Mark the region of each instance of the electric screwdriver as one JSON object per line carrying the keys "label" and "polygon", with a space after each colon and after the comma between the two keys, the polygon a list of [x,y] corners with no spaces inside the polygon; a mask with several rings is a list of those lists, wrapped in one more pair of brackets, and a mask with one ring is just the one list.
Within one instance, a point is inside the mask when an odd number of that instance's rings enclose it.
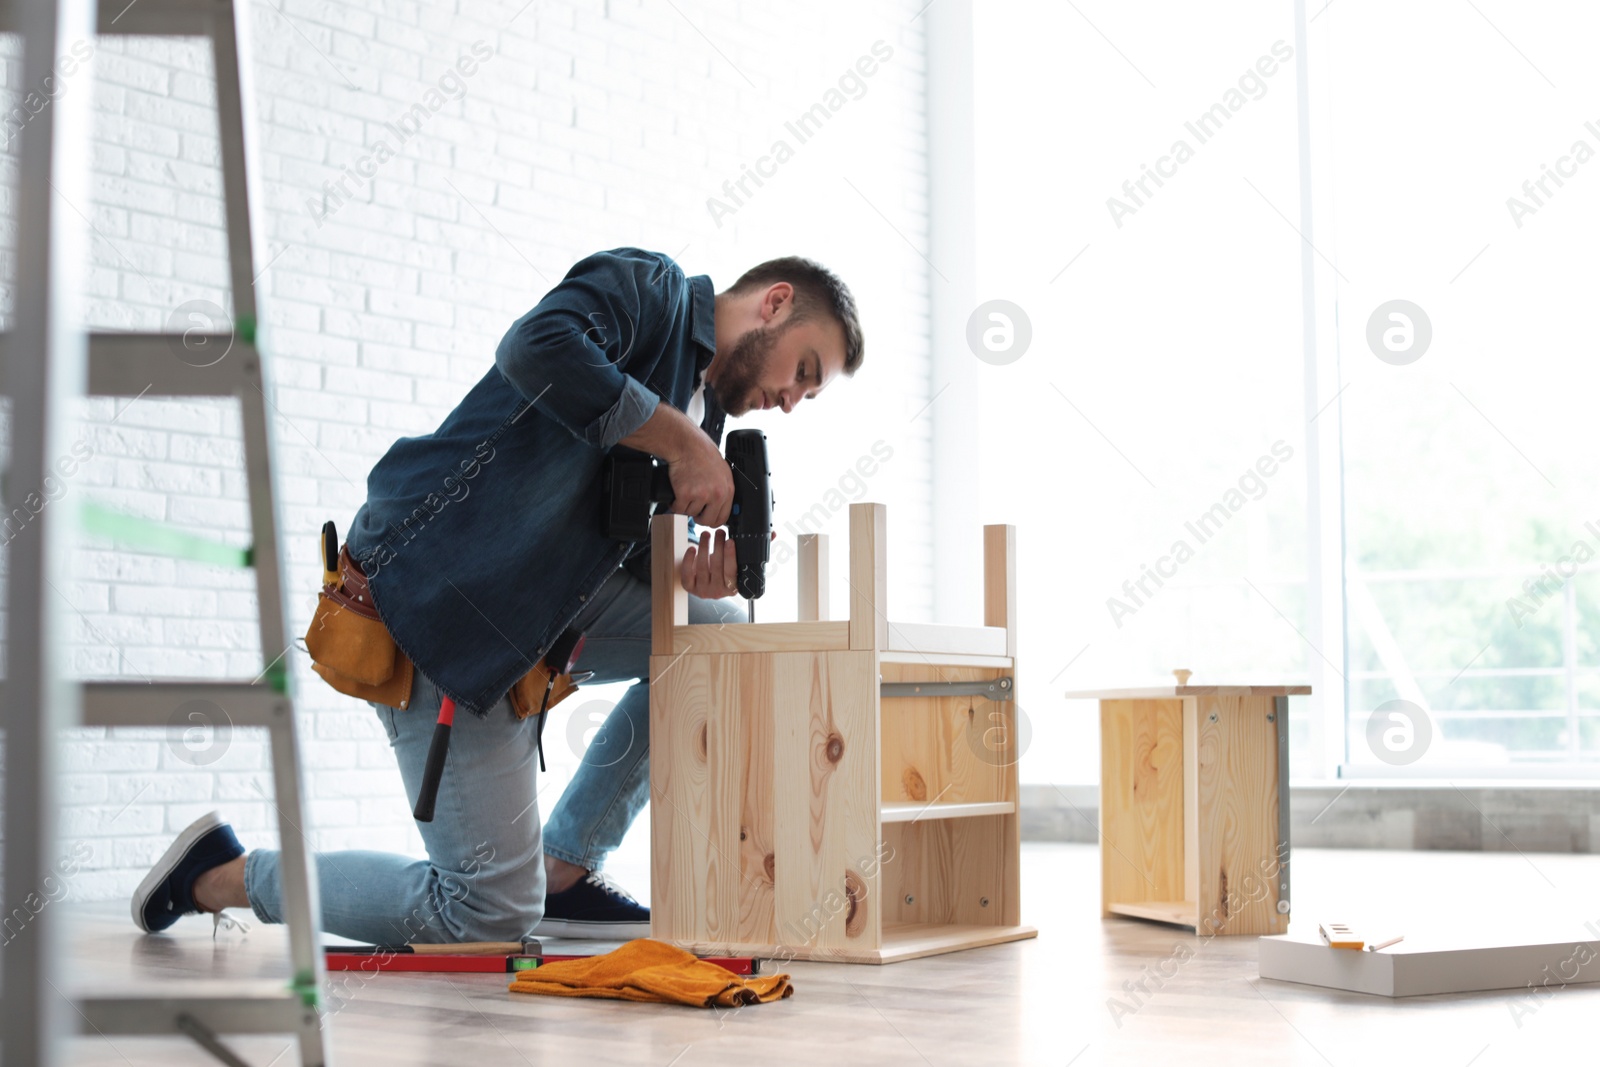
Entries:
{"label": "electric screwdriver", "polygon": [[[738,593],[749,601],[760,598],[764,592],[764,568],[769,558],[774,497],[771,490],[765,434],[758,429],[739,429],[726,434],[725,455],[732,471],[735,491],[727,528],[738,564]],[[638,542],[648,538],[651,517],[664,505],[670,506],[675,497],[668,467],[649,454],[617,446],[606,458],[602,470],[605,504],[604,523],[606,535],[615,540]]]}

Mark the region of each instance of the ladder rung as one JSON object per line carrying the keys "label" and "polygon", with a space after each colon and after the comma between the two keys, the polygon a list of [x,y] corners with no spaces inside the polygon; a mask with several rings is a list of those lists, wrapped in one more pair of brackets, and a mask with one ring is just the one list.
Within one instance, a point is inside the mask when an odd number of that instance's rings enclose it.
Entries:
{"label": "ladder rung", "polygon": [[142,996],[85,996],[78,1001],[80,1034],[172,1034],[178,1032],[173,1020],[185,1013],[219,1035],[240,1034],[294,1033],[313,1022],[305,1017],[315,1010],[305,1006],[299,996],[280,982],[239,984],[234,990],[192,995]]}
{"label": "ladder rung", "polygon": [[241,337],[224,333],[196,332],[186,335],[136,332],[93,332],[89,334],[88,394],[93,395],[124,396],[231,396],[240,394],[259,380],[255,346]]}
{"label": "ladder rung", "polygon": [[262,683],[163,680],[154,682],[129,682],[121,681],[87,682],[83,684],[82,719],[84,726],[127,727],[170,726],[184,705],[193,702],[212,705],[225,715],[227,725],[234,727],[273,727],[286,722],[291,709],[291,698]]}
{"label": "ladder rung", "polygon": [[[219,13],[225,13],[230,9],[216,0],[131,0],[104,0],[98,5],[97,34],[105,35],[208,36],[212,30],[212,19]],[[0,5],[0,32],[17,32],[18,28],[12,4]]]}

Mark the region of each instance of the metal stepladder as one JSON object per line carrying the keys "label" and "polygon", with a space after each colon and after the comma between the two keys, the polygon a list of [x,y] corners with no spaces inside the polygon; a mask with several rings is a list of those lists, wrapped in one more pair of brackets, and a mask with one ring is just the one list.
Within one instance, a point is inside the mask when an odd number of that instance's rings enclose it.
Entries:
{"label": "metal stepladder", "polygon": [[54,1067],[63,1062],[62,1038],[72,1029],[89,1036],[187,1034],[223,1063],[245,1064],[219,1034],[294,1034],[303,1067],[329,1063],[321,997],[324,974],[313,861],[306,838],[298,743],[289,677],[279,536],[270,461],[272,446],[257,297],[256,156],[246,0],[135,0],[15,0],[0,3],[0,30],[21,33],[24,86],[48,86],[71,43],[95,34],[209,37],[214,57],[234,330],[184,333],[83,333],[76,314],[75,285],[87,261],[76,204],[87,203],[89,71],[27,121],[19,141],[17,280],[13,328],[0,339],[0,391],[11,399],[12,455],[6,516],[29,487],[44,485],[55,460],[67,452],[67,406],[75,395],[233,397],[240,403],[252,544],[248,550],[215,544],[166,527],[84,506],[81,521],[123,546],[255,568],[263,673],[255,681],[71,682],[65,668],[64,549],[79,518],[66,504],[43,506],[12,536],[6,594],[6,681],[0,692],[5,738],[4,911],[9,916],[55,871],[59,731],[72,726],[159,727],[171,725],[176,710],[197,700],[219,708],[229,725],[268,729],[281,847],[281,877],[293,975],[289,983],[259,982],[189,993],[72,997],[62,974],[58,908],[37,908],[26,929],[4,946],[0,1067]]}

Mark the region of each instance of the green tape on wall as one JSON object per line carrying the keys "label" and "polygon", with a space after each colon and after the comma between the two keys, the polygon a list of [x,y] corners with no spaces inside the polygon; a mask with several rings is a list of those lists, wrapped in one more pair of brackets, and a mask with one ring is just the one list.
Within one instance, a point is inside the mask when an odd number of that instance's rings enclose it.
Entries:
{"label": "green tape on wall", "polygon": [[233,567],[250,567],[253,561],[250,548],[239,548],[190,534],[163,523],[124,514],[91,502],[83,502],[80,506],[81,527],[88,533],[110,538],[122,547],[201,562]]}

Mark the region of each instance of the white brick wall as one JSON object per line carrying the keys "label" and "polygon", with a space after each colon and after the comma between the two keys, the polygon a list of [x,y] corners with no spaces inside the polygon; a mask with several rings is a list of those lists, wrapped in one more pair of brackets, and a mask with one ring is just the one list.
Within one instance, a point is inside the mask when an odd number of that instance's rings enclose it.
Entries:
{"label": "white brick wall", "polygon": [[[777,0],[448,3],[287,0],[255,5],[253,25],[268,247],[263,250],[281,507],[295,593],[290,624],[303,633],[318,579],[313,537],[326,517],[345,527],[364,497],[364,476],[395,437],[430,431],[488,366],[503,330],[585,253],[626,243],[663,250],[724,288],[745,268],[776,254],[810,254],[839,272],[856,290],[869,342],[866,368],[790,418],[749,419],[771,437],[780,522],[819,504],[831,520],[842,604],[846,518],[841,498],[889,503],[895,617],[924,618],[928,610],[927,401],[926,169],[920,0],[812,4],[802,13]],[[95,125],[92,261],[83,279],[92,326],[157,330],[183,301],[228,303],[210,56],[194,41],[96,39],[92,61]],[[71,892],[86,899],[125,896],[174,831],[207,808],[222,807],[250,846],[276,844],[265,739],[236,731],[218,760],[197,767],[177,733],[79,731],[67,744],[62,834],[92,851]],[[250,574],[116,551],[85,541],[69,588],[75,669],[85,677],[254,676],[260,669]],[[64,492],[245,544],[247,540],[237,412],[230,405],[147,399],[85,402],[82,436],[89,455]],[[391,754],[370,708],[328,691],[294,652],[315,847],[419,850]],[[323,196],[391,130],[478,41],[493,52],[446,102],[342,203]],[[893,51],[869,76],[847,82],[833,118],[803,145],[783,125],[819,102],[878,40]],[[718,224],[705,204],[785,138],[794,156]],[[763,618],[793,612],[793,564],[774,564]],[[862,489],[846,473],[881,439],[894,455]],[[557,742],[545,811],[569,775],[574,756]],[[583,736],[573,700],[546,737]],[[19,94],[14,46],[5,62],[7,110]],[[0,153],[5,178],[14,182],[16,139]],[[8,486],[8,507],[32,487]]]}

